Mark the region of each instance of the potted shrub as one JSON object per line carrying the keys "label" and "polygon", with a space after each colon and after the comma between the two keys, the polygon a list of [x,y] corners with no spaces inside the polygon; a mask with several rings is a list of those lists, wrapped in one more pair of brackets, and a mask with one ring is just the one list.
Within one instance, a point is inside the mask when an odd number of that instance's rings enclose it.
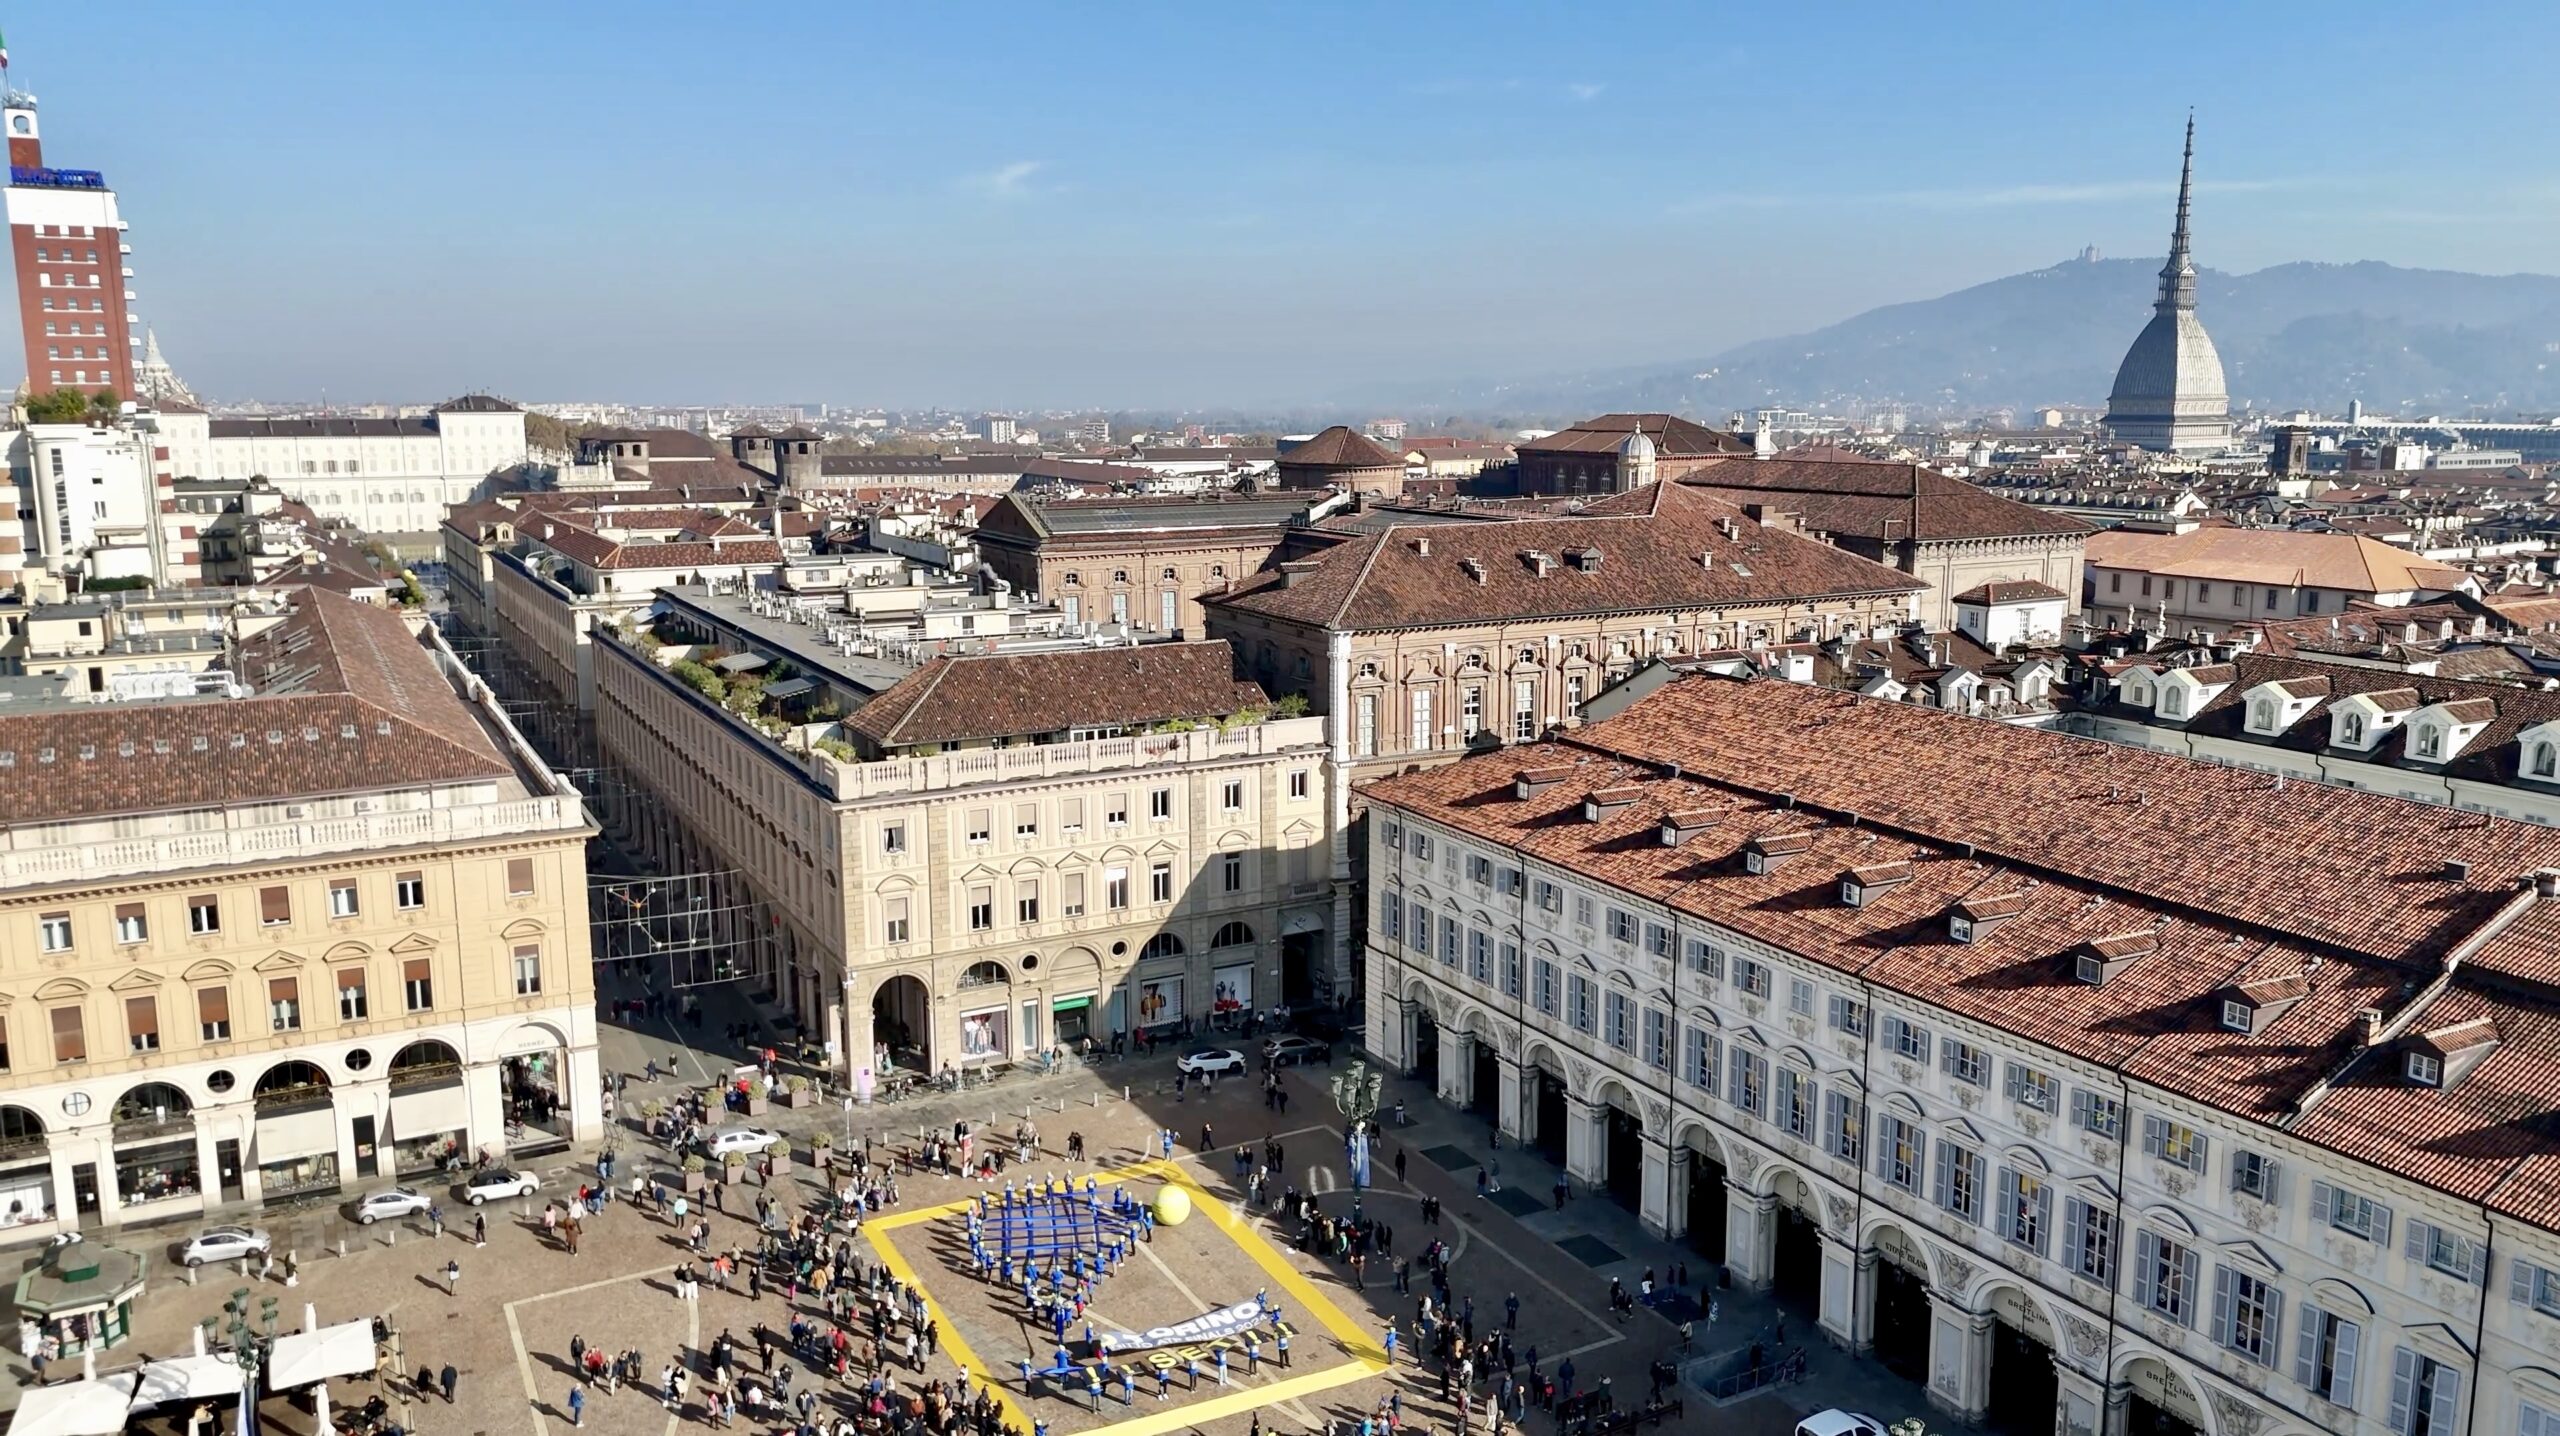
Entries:
{"label": "potted shrub", "polygon": [[795,1075],[785,1078],[782,1095],[786,1106],[794,1110],[814,1107],[818,1099],[817,1086],[804,1076]]}
{"label": "potted shrub", "polygon": [[723,1181],[729,1185],[736,1186],[746,1183],[748,1169],[743,1153],[731,1152],[725,1158],[723,1170]]}
{"label": "potted shrub", "polygon": [[697,1154],[685,1156],[680,1165],[682,1178],[681,1185],[683,1191],[689,1194],[698,1194],[705,1190],[707,1183],[707,1164],[704,1158]]}
{"label": "potted shrub", "polygon": [[786,1139],[775,1143],[767,1149],[766,1156],[770,1163],[771,1175],[776,1178],[784,1177],[790,1170],[792,1151],[790,1142]]}
{"label": "potted shrub", "polygon": [[832,1171],[832,1148],[835,1141],[830,1133],[822,1130],[811,1136],[812,1159],[814,1166],[823,1173]]}
{"label": "potted shrub", "polygon": [[727,1090],[723,1085],[715,1084],[702,1089],[701,1100],[706,1123],[716,1121],[718,1115],[726,1109]]}
{"label": "potted shrub", "polygon": [[744,1114],[750,1117],[757,1117],[765,1114],[768,1107],[768,1087],[763,1079],[759,1078],[748,1082],[744,1100]]}

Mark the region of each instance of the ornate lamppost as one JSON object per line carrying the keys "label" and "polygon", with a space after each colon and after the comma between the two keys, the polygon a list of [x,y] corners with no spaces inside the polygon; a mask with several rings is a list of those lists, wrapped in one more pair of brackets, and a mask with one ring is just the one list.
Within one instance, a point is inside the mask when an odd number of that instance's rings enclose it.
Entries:
{"label": "ornate lamppost", "polygon": [[240,1416],[237,1428],[238,1436],[256,1436],[259,1428],[255,1412],[259,1393],[258,1376],[269,1363],[277,1335],[279,1302],[274,1297],[253,1298],[250,1288],[238,1288],[232,1294],[219,1318],[209,1317],[202,1322],[210,1342],[218,1333],[241,1373]]}
{"label": "ornate lamppost", "polygon": [[1369,1185],[1371,1133],[1382,1095],[1383,1074],[1371,1073],[1365,1061],[1354,1061],[1347,1069],[1334,1074],[1329,1080],[1330,1095],[1338,1111],[1346,1118],[1346,1153],[1353,1189],[1353,1219],[1360,1217],[1364,1190]]}

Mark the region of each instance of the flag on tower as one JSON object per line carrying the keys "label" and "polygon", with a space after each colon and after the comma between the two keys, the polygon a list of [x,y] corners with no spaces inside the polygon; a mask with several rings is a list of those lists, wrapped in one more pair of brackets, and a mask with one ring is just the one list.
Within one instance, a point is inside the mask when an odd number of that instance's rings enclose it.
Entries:
{"label": "flag on tower", "polygon": [[7,51],[4,35],[0,35],[0,70],[6,70],[8,62]]}

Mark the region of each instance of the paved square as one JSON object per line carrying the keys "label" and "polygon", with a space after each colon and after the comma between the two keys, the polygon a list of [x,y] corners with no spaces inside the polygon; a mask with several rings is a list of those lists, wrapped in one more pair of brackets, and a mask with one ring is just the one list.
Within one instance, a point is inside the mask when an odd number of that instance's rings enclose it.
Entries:
{"label": "paved square", "polygon": [[[1111,1432],[1116,1436],[1151,1436],[1325,1392],[1377,1374],[1387,1367],[1378,1341],[1305,1278],[1227,1202],[1174,1162],[1148,1161],[1089,1174],[1106,1200],[1117,1188],[1144,1202],[1169,1183],[1190,1195],[1191,1215],[1178,1225],[1157,1224],[1151,1240],[1135,1243],[1118,1271],[1097,1283],[1088,1322],[1095,1328],[1141,1331],[1243,1303],[1264,1291],[1291,1331],[1291,1366],[1281,1369],[1269,1325],[1259,1327],[1263,1356],[1258,1372],[1250,1370],[1240,1340],[1160,1347],[1115,1358],[1172,1371],[1164,1383],[1148,1371],[1127,1403],[1115,1382],[1097,1412],[1081,1379],[1060,1388],[1038,1377],[1026,1391],[1020,1365],[1048,1368],[1054,1360],[1055,1332],[1029,1318],[1019,1290],[979,1277],[965,1235],[966,1214],[978,1196],[891,1213],[864,1223],[864,1236],[896,1276],[923,1289],[947,1358],[992,1380],[1009,1420],[1027,1432],[1036,1416],[1060,1433]],[[1227,1347],[1229,1388],[1215,1384],[1213,1351]],[[1069,1346],[1079,1347],[1083,1322],[1070,1327]],[[1201,1372],[1195,1388],[1185,1369],[1194,1360]]]}
{"label": "paved square", "polygon": [[1556,1242],[1558,1248],[1587,1266],[1595,1268],[1610,1265],[1623,1259],[1623,1254],[1600,1238],[1588,1235],[1574,1235]]}
{"label": "paved square", "polygon": [[1422,1154],[1445,1170],[1458,1171],[1480,1165],[1479,1159],[1463,1147],[1453,1144],[1443,1144],[1426,1148]]}

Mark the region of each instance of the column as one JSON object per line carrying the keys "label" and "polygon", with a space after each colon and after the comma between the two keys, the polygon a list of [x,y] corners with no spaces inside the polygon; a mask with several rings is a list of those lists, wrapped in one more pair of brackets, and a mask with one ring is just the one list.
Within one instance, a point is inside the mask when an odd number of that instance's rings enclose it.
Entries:
{"label": "column", "polygon": [[1929,1400],[1933,1406],[1969,1424],[1978,1423],[1987,1407],[1994,1318],[1990,1311],[1972,1312],[1932,1294],[1931,1309]]}
{"label": "column", "polygon": [[1728,1215],[1726,1265],[1736,1285],[1757,1291],[1767,1290],[1773,1278],[1777,1198],[1773,1195],[1755,1194],[1729,1180],[1727,1184]]}
{"label": "column", "polygon": [[1568,1092],[1565,1097],[1566,1145],[1566,1172],[1576,1181],[1589,1185],[1597,1185],[1605,1182],[1605,1146],[1600,1125],[1605,1117],[1605,1109]]}
{"label": "column", "polygon": [[1871,1249],[1863,1250],[1825,1231],[1821,1237],[1822,1269],[1819,1324],[1825,1335],[1836,1345],[1855,1353],[1863,1353],[1871,1348],[1877,1254]]}
{"label": "column", "polygon": [[1500,1130],[1516,1144],[1528,1141],[1531,1115],[1523,1110],[1527,1100],[1520,1064],[1513,1055],[1498,1053],[1499,1075],[1496,1115]]}
{"label": "column", "polygon": [[2058,1392],[2055,1436],[2099,1436],[2099,1427],[2108,1403],[2108,1394],[2102,1383],[2057,1360]]}
{"label": "column", "polygon": [[1444,1026],[1437,1031],[1439,1097],[1445,1103],[1463,1109],[1469,1102],[1473,1076],[1471,1039],[1465,1034]]}
{"label": "column", "polygon": [[1670,1238],[1679,1236],[1679,1219],[1686,1209],[1674,1199],[1675,1182],[1684,1174],[1677,1169],[1686,1163],[1675,1164],[1670,1145],[1648,1130],[1642,1137],[1642,1161],[1643,1171],[1639,1217],[1646,1231],[1655,1237]]}
{"label": "column", "polygon": [[[600,1097],[603,1080],[601,1054],[594,1045],[568,1048],[564,1054],[564,1071],[560,1078],[562,1098],[572,1119],[572,1139],[581,1142],[601,1140],[606,1133]],[[387,1102],[386,1115],[377,1126],[378,1132],[387,1129]],[[387,1155],[387,1145],[378,1143],[377,1151]],[[353,1168],[344,1168],[351,1183]]]}
{"label": "column", "polygon": [[2106,1385],[2100,1436],[2127,1436],[2133,1392],[2129,1382],[2116,1381]]}

